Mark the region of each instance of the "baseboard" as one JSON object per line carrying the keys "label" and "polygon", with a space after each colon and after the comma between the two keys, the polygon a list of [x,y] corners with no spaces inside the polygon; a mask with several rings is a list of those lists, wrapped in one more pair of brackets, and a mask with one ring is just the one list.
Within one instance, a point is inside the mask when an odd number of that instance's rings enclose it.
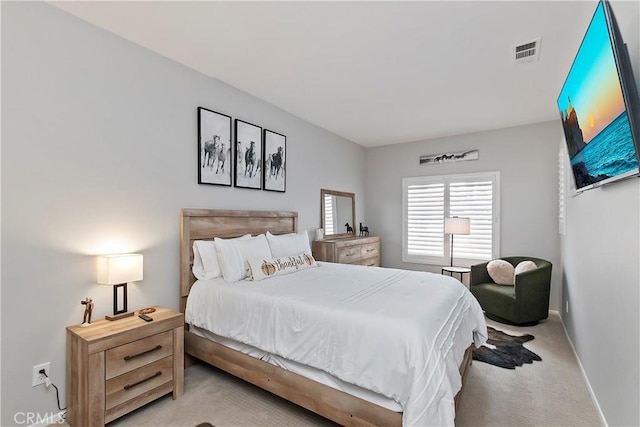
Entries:
{"label": "baseboard", "polygon": [[[604,427],[608,427],[605,417],[598,402],[597,398],[592,388],[586,373],[572,341],[564,323],[562,316],[559,316],[562,325],[566,336],[576,359],[581,373],[585,381],[592,400],[596,408],[598,414]],[[554,312],[557,314],[559,312],[550,310],[550,312]]]}
{"label": "baseboard", "polygon": [[[37,420],[35,424],[32,424],[28,427],[45,427],[50,425],[54,425],[56,424],[61,425],[66,423],[65,414],[66,416],[66,411],[62,411],[56,414],[54,413],[49,413],[44,415],[38,414],[27,414],[32,416],[36,415],[33,419]],[[26,417],[27,421],[30,417]]]}

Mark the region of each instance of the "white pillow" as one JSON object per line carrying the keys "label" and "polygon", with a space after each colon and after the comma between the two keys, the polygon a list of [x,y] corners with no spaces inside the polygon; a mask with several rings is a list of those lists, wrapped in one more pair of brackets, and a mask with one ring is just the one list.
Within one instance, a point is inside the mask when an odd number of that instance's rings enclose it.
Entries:
{"label": "white pillow", "polygon": [[311,253],[302,253],[295,256],[283,257],[279,257],[270,259],[256,258],[247,260],[247,279],[253,281],[257,281],[276,276],[288,274],[314,267],[319,267]]}
{"label": "white pillow", "polygon": [[248,259],[258,258],[269,259],[272,257],[266,236],[263,234],[247,240],[228,240],[215,238],[216,250],[223,278],[229,282],[235,282],[246,277],[246,269],[245,264]]}
{"label": "white pillow", "polygon": [[515,275],[528,271],[537,269],[537,265],[534,262],[530,260],[526,260],[519,263],[515,268]]}
{"label": "white pillow", "polygon": [[[192,269],[194,276],[199,280],[207,280],[221,276],[221,272],[215,245],[214,240],[198,240],[193,242],[193,249],[194,259]],[[250,234],[235,238],[241,240],[246,240],[251,238]]]}
{"label": "white pillow", "polygon": [[490,261],[487,265],[487,270],[489,275],[496,284],[505,285],[514,285],[514,278],[515,270],[512,264],[504,260],[498,259]]}
{"label": "white pillow", "polygon": [[265,233],[271,250],[273,258],[292,256],[304,253],[312,254],[311,252],[308,236],[305,230],[297,234],[294,233],[282,235],[274,235],[269,232]]}

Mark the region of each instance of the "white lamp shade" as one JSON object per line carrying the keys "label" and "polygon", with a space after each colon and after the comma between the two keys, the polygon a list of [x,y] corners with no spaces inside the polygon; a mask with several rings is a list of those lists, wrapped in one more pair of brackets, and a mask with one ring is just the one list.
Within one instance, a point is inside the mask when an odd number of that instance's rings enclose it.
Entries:
{"label": "white lamp shade", "polygon": [[118,254],[116,255],[106,255],[98,257],[97,270],[97,281],[99,284],[114,285],[142,280],[143,278],[143,256],[140,254]]}
{"label": "white lamp shade", "polygon": [[450,217],[445,219],[445,228],[444,232],[447,234],[470,234],[470,219],[462,217]]}

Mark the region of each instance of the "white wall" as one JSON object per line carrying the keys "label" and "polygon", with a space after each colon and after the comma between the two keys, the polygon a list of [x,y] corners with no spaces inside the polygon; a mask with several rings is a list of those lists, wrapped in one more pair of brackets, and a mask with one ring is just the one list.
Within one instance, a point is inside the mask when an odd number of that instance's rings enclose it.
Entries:
{"label": "white wall", "polygon": [[[563,320],[608,425],[613,426],[640,426],[640,317],[638,313],[640,306],[640,180],[635,178],[584,192],[575,197],[568,197],[566,203],[566,234],[560,243],[564,267],[563,284],[563,307],[569,301],[569,312],[563,311]],[[632,59],[636,83],[640,88],[640,8],[638,2],[616,2],[612,6]]]}
{"label": "white wall", "polygon": [[[178,309],[180,208],[298,210],[300,230],[320,227],[320,187],[356,193],[358,213],[364,210],[364,149],[225,84],[205,76],[86,23],[42,2],[2,2],[2,241],[2,419],[1,426],[15,425],[14,414],[19,411],[58,412],[53,389],[31,388],[32,366],[50,360],[52,379],[58,385],[65,405],[65,327],[82,321],[81,300],[90,295],[95,301],[94,319],[111,312],[111,288],[96,284],[95,254],[134,251],[144,254],[144,280],[129,287],[129,308],[134,309],[156,304]],[[197,184],[197,106],[206,107],[287,135],[287,189],[286,194]]]}
{"label": "white wall", "polygon": [[[402,262],[402,178],[487,171],[500,171],[501,175],[501,231],[501,256],[520,255],[538,257],[552,261],[554,268],[549,308],[557,310],[560,303],[561,293],[557,198],[557,150],[562,131],[558,121],[537,124],[382,147],[367,150],[366,195],[367,205],[377,207],[366,212],[368,224],[373,234],[381,236],[382,266],[439,272],[441,267],[423,264],[407,263]],[[479,149],[479,160],[427,165],[419,165],[419,155],[464,151],[470,149]]]}

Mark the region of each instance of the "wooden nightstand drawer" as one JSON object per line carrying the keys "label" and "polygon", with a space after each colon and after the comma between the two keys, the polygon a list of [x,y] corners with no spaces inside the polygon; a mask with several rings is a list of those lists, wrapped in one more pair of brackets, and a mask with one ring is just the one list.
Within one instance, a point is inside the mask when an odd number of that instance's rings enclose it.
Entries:
{"label": "wooden nightstand drawer", "polygon": [[363,244],[361,247],[361,258],[364,259],[368,258],[379,257],[379,247],[380,249],[379,243],[372,243],[368,244]]}
{"label": "wooden nightstand drawer", "polygon": [[107,380],[168,356],[173,353],[173,331],[171,330],[123,345],[106,351],[106,378]]}
{"label": "wooden nightstand drawer", "polygon": [[173,357],[169,356],[162,359],[119,376],[106,381],[106,410],[108,411],[123,403],[128,401],[163,384],[173,380]]}
{"label": "wooden nightstand drawer", "polygon": [[353,263],[361,259],[361,250],[360,246],[352,246],[348,247],[344,247],[339,249],[338,256],[338,263]]}

